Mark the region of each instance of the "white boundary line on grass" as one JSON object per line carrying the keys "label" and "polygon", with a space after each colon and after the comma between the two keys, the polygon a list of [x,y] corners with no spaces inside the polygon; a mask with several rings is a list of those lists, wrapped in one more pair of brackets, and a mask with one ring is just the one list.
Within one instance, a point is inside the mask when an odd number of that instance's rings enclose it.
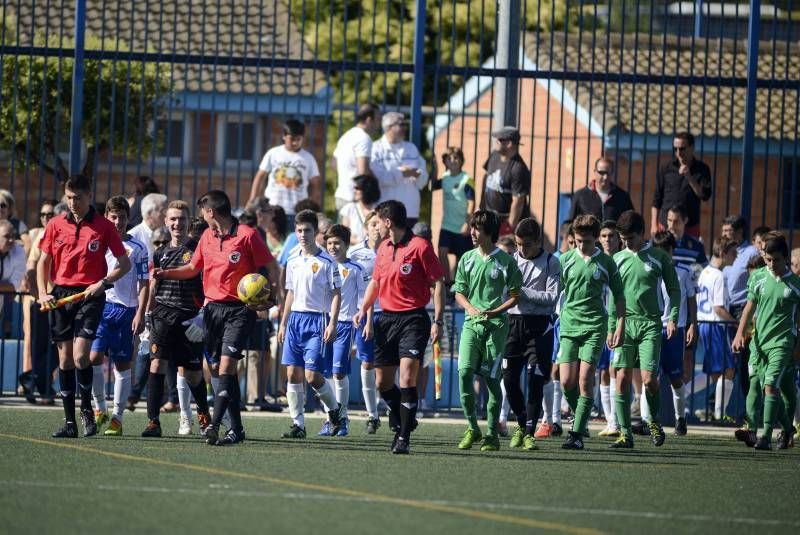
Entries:
{"label": "white boundary line on grass", "polygon": [[[598,516],[621,517],[666,520],[770,526],[800,527],[800,522],[790,522],[773,519],[763,519],[739,517],[730,517],[696,514],[667,513],[647,511],[628,511],[613,509],[602,509],[555,506],[542,506],[523,504],[511,504],[446,500],[427,500],[431,503],[447,506],[478,508],[493,510],[538,512]],[[210,485],[206,488],[138,486],[126,486],[106,484],[92,485],[96,490],[112,492],[134,492],[164,494],[181,494],[206,496],[223,494],[232,497],[241,497],[295,499],[372,503],[383,503],[366,497],[340,496],[329,494],[297,492],[271,492],[244,490],[237,490],[228,485]],[[0,493],[14,487],[50,488],[55,489],[85,489],[92,486],[75,483],[66,483],[14,480],[0,480]]]}

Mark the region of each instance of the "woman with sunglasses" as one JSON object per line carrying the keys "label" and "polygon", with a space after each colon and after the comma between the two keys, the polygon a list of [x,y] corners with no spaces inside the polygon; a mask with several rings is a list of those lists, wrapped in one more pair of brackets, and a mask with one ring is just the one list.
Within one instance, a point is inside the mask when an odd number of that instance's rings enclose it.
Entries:
{"label": "woman with sunglasses", "polygon": [[24,247],[27,256],[31,248],[31,238],[26,224],[16,217],[15,208],[15,199],[13,195],[10,191],[4,189],[0,189],[0,220],[8,220],[12,225],[16,234],[15,239],[21,241]]}

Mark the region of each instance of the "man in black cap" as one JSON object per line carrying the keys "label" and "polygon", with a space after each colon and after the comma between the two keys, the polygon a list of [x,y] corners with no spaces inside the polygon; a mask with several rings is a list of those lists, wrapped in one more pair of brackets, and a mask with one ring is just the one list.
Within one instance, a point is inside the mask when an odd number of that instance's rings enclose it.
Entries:
{"label": "man in black cap", "polygon": [[531,184],[531,172],[519,154],[520,134],[516,127],[504,126],[491,134],[495,138],[494,149],[484,165],[487,174],[485,180],[481,207],[499,214],[501,221],[500,235],[511,234],[517,223],[522,219],[530,216],[529,199]]}

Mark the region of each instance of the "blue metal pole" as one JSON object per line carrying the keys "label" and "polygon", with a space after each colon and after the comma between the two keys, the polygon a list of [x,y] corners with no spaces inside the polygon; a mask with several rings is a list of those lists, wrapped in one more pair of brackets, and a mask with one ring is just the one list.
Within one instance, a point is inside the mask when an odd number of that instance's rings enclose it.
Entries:
{"label": "blue metal pole", "polygon": [[695,0],[694,15],[694,34],[695,38],[700,38],[702,30],[703,10],[703,0]]}
{"label": "blue metal pole", "polygon": [[754,155],[754,137],[756,106],[756,92],[759,45],[760,11],[761,4],[760,0],[750,0],[749,4],[750,8],[748,27],[747,87],[742,166],[742,174],[740,198],[740,212],[745,220],[749,221],[751,217],[752,185],[752,174]]}
{"label": "blue metal pole", "polygon": [[72,92],[72,101],[70,135],[70,147],[69,170],[70,176],[80,172],[81,162],[81,128],[83,120],[84,64],[85,30],[86,0],[76,0],[75,11],[75,38]]}
{"label": "blue metal pole", "polygon": [[422,108],[424,83],[424,50],[426,19],[426,4],[425,0],[416,0],[414,47],[413,63],[414,65],[414,75],[411,100],[411,118],[410,139],[417,147],[421,147],[422,137]]}

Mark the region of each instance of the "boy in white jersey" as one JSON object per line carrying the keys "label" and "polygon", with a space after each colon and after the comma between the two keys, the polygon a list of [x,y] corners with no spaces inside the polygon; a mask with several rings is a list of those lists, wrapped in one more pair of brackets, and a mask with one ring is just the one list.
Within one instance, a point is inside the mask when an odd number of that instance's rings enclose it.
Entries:
{"label": "boy in white jersey", "polygon": [[[734,241],[723,238],[714,240],[711,260],[701,273],[698,280],[698,296],[697,300],[700,342],[704,350],[703,370],[708,376],[710,383],[717,382],[715,397],[714,419],[722,420],[733,390],[736,365],[729,340],[729,327],[722,322],[736,323],[736,319],[729,311],[730,298],[723,271],[726,266],[731,266],[737,255],[737,246]],[[706,410],[699,408],[696,412],[698,416],[704,419]]]}
{"label": "boy in white jersey", "polygon": [[[357,356],[361,363],[361,377],[362,391],[368,416],[365,428],[366,434],[374,434],[380,426],[380,421],[378,415],[378,403],[374,362],[374,323],[380,314],[380,303],[376,300],[374,306],[368,310],[365,322],[356,328],[356,340]],[[377,247],[388,231],[375,211],[371,211],[365,218],[365,223],[367,230],[367,239],[361,244],[352,246],[347,252],[347,257],[359,264],[363,268],[365,278],[371,279],[375,263]],[[359,295],[359,307],[363,301],[363,295]]]}
{"label": "boy in white jersey", "polygon": [[[364,270],[359,264],[347,258],[346,250],[350,240],[350,230],[344,225],[336,224],[331,226],[325,234],[326,249],[336,262],[341,279],[341,305],[339,310],[336,337],[326,352],[327,359],[325,376],[329,377],[332,372],[336,399],[341,406],[341,419],[336,436],[347,436],[349,432],[349,421],[347,417],[347,409],[349,402],[349,394],[350,356],[355,330],[352,320],[364,295],[369,279]],[[329,419],[323,425],[320,436],[333,436],[332,423]]]}
{"label": "boy in white jersey", "polygon": [[282,363],[287,366],[287,397],[292,424],[290,430],[283,434],[283,438],[304,439],[306,435],[304,416],[305,395],[304,378],[308,381],[328,411],[334,434],[338,431],[343,406],[339,405],[329,382],[324,378],[326,346],[335,339],[341,302],[341,281],[336,262],[330,255],[318,247],[315,241],[318,225],[317,215],[308,209],[297,214],[295,221],[295,230],[301,249],[292,254],[286,265],[284,312],[278,332],[278,341],[284,345]]}
{"label": "boy in white jersey", "polygon": [[[660,362],[662,373],[670,378],[675,414],[675,436],[683,436],[687,433],[685,414],[685,391],[683,379],[683,357],[685,348],[693,345],[697,336],[697,323],[696,282],[693,269],[685,264],[675,262],[675,268],[681,292],[681,300],[676,334],[671,338],[667,337],[666,329],[669,318],[670,303],[669,296],[664,282],[661,283],[661,297],[664,302],[662,320],[662,342]],[[652,241],[653,246],[664,250],[671,257],[676,249],[676,241],[673,234],[667,231],[662,231],[655,234]],[[650,420],[650,412],[646,397],[642,397],[641,406],[643,423]],[[649,429],[644,424],[643,429]]]}
{"label": "boy in white jersey", "polygon": [[[115,225],[133,268],[112,285],[106,288],[106,300],[101,321],[97,330],[97,338],[93,341],[90,354],[90,361],[93,368],[93,386],[92,391],[95,404],[95,418],[98,429],[109,421],[105,397],[105,383],[102,368],[103,356],[107,353],[114,365],[114,407],[110,425],[103,434],[110,436],[122,435],[122,422],[124,409],[131,387],[131,363],[133,352],[133,336],[141,333],[145,327],[144,314],[149,292],[148,249],[138,240],[126,233],[130,209],[127,200],[122,196],[114,196],[106,202],[105,217]],[[116,265],[118,260],[107,250],[106,260],[110,272]]]}

